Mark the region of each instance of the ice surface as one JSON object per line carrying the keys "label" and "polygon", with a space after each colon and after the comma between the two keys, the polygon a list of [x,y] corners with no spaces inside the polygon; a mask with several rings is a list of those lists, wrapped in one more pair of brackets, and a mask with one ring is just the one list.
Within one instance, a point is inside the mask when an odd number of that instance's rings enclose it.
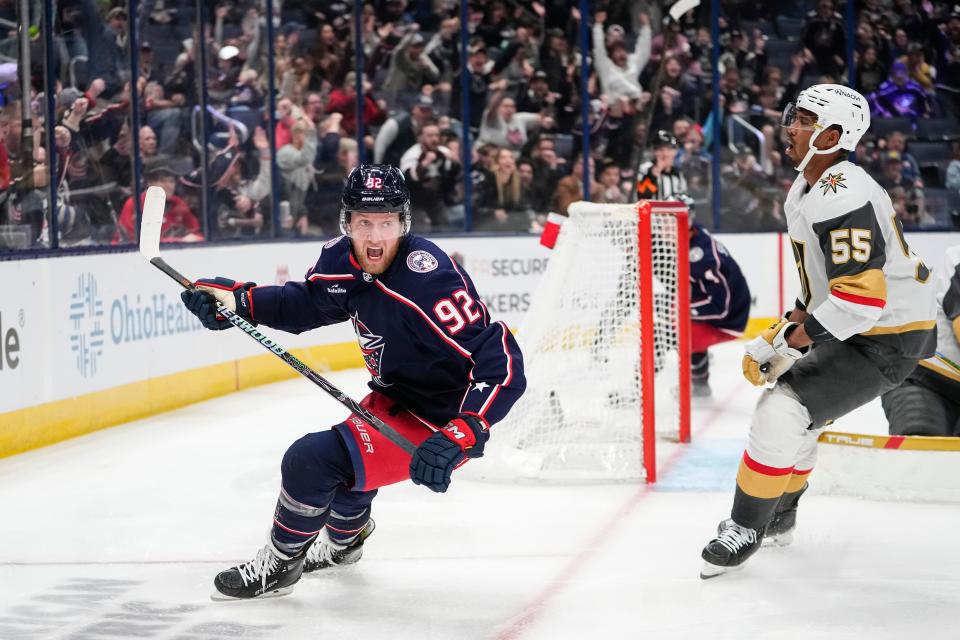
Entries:
{"label": "ice surface", "polygon": [[[359,565],[303,579],[290,597],[248,602],[212,602],[209,597],[215,572],[251,557],[265,541],[279,483],[279,461],[287,445],[305,432],[321,429],[344,417],[340,406],[302,379],[261,387],[0,461],[0,638],[379,638],[444,639],[475,638],[747,638],[759,633],[779,638],[956,638],[960,593],[959,510],[955,505],[892,503],[813,495],[804,499],[795,546],[760,551],[741,572],[704,582],[698,578],[700,550],[729,509],[735,472],[756,393],[739,375],[740,344],[714,348],[714,402],[694,408],[694,444],[661,446],[661,482],[654,489],[630,484],[548,486],[483,482],[464,472],[444,496],[410,484],[383,489],[373,507],[378,526]],[[885,426],[877,404],[837,422],[837,430],[882,432]],[[358,397],[364,392],[363,371],[332,374],[333,381]]]}

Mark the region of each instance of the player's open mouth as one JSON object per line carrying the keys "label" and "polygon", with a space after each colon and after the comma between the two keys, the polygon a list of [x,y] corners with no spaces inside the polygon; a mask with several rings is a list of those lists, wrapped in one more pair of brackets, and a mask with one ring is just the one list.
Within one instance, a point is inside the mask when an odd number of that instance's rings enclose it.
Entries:
{"label": "player's open mouth", "polygon": [[369,246],[366,250],[367,257],[373,260],[377,260],[381,258],[383,254],[383,248],[369,248]]}

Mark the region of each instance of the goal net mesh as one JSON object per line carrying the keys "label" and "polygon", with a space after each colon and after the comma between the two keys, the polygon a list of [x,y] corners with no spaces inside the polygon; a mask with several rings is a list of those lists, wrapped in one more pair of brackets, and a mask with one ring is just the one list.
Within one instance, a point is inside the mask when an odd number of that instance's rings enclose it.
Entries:
{"label": "goal net mesh", "polygon": [[[527,390],[503,422],[494,427],[498,453],[517,476],[534,479],[604,480],[641,479],[648,476],[644,466],[644,433],[654,434],[653,424],[644,424],[644,403],[654,397],[656,434],[677,440],[681,420],[677,390],[680,373],[678,350],[678,217],[658,214],[656,206],[579,203],[570,206],[570,218],[563,224],[557,243],[517,336],[524,355]],[[648,346],[641,338],[644,321],[653,338],[653,380],[643,382],[641,355]],[[650,210],[649,242],[638,241],[640,211]],[[640,258],[641,244],[648,245],[652,278],[638,277],[646,260]],[[641,304],[644,295],[651,297],[647,305]],[[649,315],[641,322],[644,307]]]}

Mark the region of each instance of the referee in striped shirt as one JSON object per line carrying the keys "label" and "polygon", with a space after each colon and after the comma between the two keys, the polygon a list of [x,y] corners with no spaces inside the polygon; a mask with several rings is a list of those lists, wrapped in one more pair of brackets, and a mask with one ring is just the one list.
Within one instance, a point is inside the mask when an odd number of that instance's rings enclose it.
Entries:
{"label": "referee in striped shirt", "polygon": [[673,164],[678,151],[678,144],[676,139],[669,131],[659,130],[653,137],[652,145],[654,157],[652,161],[641,162],[637,172],[636,191],[637,199],[674,200],[678,195],[687,193],[687,183],[685,178]]}

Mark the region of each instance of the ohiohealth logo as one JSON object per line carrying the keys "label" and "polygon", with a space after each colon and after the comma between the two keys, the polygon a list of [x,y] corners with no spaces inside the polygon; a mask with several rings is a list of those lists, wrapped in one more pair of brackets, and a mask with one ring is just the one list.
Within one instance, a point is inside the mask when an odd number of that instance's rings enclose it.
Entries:
{"label": "ohiohealth logo", "polygon": [[71,350],[76,353],[76,366],[84,378],[96,374],[98,359],[103,353],[105,331],[103,327],[104,317],[103,301],[98,296],[96,279],[89,273],[78,275],[76,291],[70,295],[70,319],[73,325],[73,331],[70,336]]}

